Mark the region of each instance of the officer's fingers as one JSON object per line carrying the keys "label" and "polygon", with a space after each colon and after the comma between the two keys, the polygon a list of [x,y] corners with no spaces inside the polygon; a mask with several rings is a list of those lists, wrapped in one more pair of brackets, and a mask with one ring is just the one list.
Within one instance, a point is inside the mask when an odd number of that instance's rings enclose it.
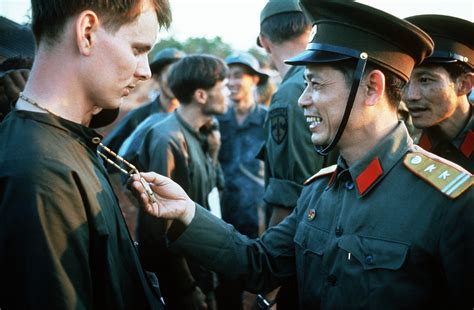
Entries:
{"label": "officer's fingers", "polygon": [[22,73],[25,69],[19,69],[17,70],[12,70],[7,72],[7,75],[10,77],[13,84],[19,91],[22,91],[24,89],[26,82],[26,80]]}
{"label": "officer's fingers", "polygon": [[21,75],[25,82],[26,84],[26,80],[27,81],[29,77],[30,71],[29,69],[20,69],[19,71]]}

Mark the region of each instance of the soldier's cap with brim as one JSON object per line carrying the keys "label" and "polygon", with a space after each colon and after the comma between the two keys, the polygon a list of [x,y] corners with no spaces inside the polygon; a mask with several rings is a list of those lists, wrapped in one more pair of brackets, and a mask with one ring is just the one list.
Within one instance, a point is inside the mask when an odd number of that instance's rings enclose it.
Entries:
{"label": "soldier's cap with brim", "polygon": [[35,42],[34,37],[32,31],[29,27],[21,25],[2,16],[0,16],[0,56],[6,58],[21,56],[22,57],[29,57],[33,58],[35,54]]}
{"label": "soldier's cap with brim", "polygon": [[433,42],[427,34],[411,23],[369,6],[354,2],[319,0],[300,0],[300,6],[314,24],[309,44],[304,52],[286,61],[289,65],[306,65],[312,63],[329,63],[351,58],[367,57],[367,61],[374,63],[394,73],[407,82],[414,67],[433,52]]}
{"label": "soldier's cap with brim", "polygon": [[104,109],[97,114],[93,116],[89,125],[90,128],[99,128],[104,127],[110,124],[117,119],[117,118],[119,114],[119,108],[115,108],[117,109]]}
{"label": "soldier's cap with brim", "polygon": [[235,64],[242,65],[248,68],[252,73],[260,78],[257,86],[264,85],[268,80],[269,76],[261,70],[260,65],[258,61],[254,56],[249,53],[241,52],[243,53],[236,53],[232,54],[225,58],[225,62],[227,65],[231,65]]}
{"label": "soldier's cap with brim", "polygon": [[[271,17],[280,14],[288,13],[293,12],[302,12],[297,0],[269,0],[262,10],[260,16],[260,26],[266,20]],[[259,37],[257,35],[256,44],[260,47],[262,47]]]}
{"label": "soldier's cap with brim", "polygon": [[447,63],[460,62],[464,63],[472,69],[474,68],[474,23],[466,20],[450,16],[442,15],[419,15],[406,18],[406,20],[420,28],[430,35],[435,44],[434,51],[432,55],[424,60],[424,63]]}
{"label": "soldier's cap with brim", "polygon": [[156,53],[150,63],[150,69],[153,74],[159,74],[163,68],[164,67],[181,59],[182,58],[186,55],[185,53],[175,48],[164,48]]}

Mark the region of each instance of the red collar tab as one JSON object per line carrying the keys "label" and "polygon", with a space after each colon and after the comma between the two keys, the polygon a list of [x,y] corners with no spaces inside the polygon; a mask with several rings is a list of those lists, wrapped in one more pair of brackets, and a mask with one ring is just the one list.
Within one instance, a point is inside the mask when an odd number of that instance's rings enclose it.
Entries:
{"label": "red collar tab", "polygon": [[382,175],[383,171],[378,158],[376,157],[367,167],[361,174],[356,177],[356,184],[360,195],[363,195],[378,178]]}
{"label": "red collar tab", "polygon": [[427,134],[425,133],[423,133],[419,141],[418,145],[424,149],[428,151],[430,151],[432,149],[432,145]]}
{"label": "red collar tab", "polygon": [[470,157],[474,150],[474,133],[471,129],[467,134],[460,148],[461,152],[468,158]]}

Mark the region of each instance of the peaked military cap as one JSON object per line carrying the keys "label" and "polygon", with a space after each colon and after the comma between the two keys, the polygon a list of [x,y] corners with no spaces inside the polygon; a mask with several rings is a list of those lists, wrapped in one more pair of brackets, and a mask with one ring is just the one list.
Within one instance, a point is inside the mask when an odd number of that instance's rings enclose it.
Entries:
{"label": "peaked military cap", "polygon": [[300,4],[303,10],[313,23],[313,27],[308,46],[304,52],[286,61],[286,63],[293,65],[304,65],[310,63],[332,62],[352,58],[366,57],[368,61],[381,66],[394,73],[405,81],[409,79],[413,67],[433,52],[433,42],[427,34],[417,27],[408,22],[372,7],[351,1],[301,0]]}
{"label": "peaked military cap", "polygon": [[175,48],[164,48],[157,52],[154,56],[150,63],[150,69],[154,74],[158,74],[163,68],[163,67],[176,61],[184,57],[185,53]]}
{"label": "peaked military cap", "polygon": [[225,59],[225,63],[228,65],[237,64],[243,65],[251,70],[252,73],[256,75],[260,78],[258,85],[264,85],[268,80],[269,76],[261,70],[260,65],[258,61],[254,56],[249,53],[241,52],[243,53],[236,53],[232,54]]}
{"label": "peaked military cap", "polygon": [[459,61],[464,63],[474,70],[474,24],[469,21],[451,16],[441,15],[418,15],[406,18],[406,20],[412,23],[428,33],[433,40],[435,45],[433,54],[424,61],[426,63],[450,63]]}

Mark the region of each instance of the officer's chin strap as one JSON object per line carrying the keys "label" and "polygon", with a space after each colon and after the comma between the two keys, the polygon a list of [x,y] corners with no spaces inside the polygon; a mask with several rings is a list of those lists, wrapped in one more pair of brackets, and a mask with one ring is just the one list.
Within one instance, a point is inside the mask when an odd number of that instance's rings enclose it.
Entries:
{"label": "officer's chin strap", "polygon": [[368,55],[364,52],[359,55],[357,64],[355,70],[352,84],[349,96],[347,101],[346,106],[343,117],[336,133],[336,134],[330,144],[326,146],[315,146],[316,151],[319,155],[326,156],[337,144],[344,131],[351,113],[354,102],[360,83],[363,74],[366,66]]}

